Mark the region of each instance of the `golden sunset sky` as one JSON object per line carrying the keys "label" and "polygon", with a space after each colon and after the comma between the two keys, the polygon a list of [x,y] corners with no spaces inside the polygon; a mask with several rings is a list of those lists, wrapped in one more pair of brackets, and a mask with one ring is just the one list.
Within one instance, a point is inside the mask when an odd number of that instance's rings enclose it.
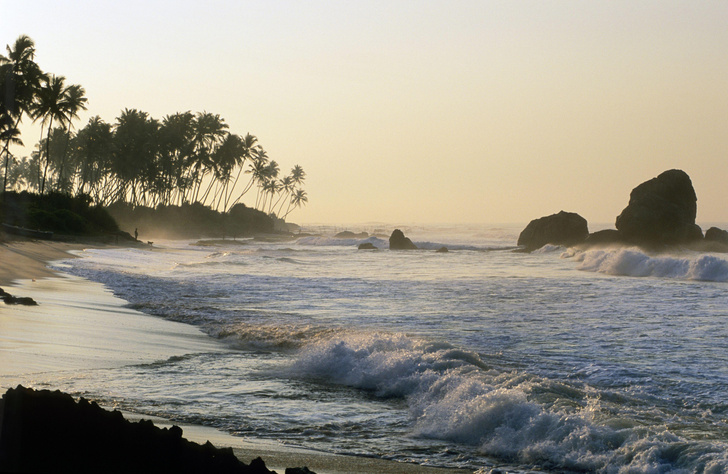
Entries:
{"label": "golden sunset sky", "polygon": [[[123,108],[138,108],[157,118],[185,110],[220,113],[235,134],[253,133],[284,172],[299,163],[307,173],[308,206],[289,215],[289,220],[304,223],[520,223],[561,210],[577,212],[591,222],[611,223],[626,205],[632,188],[665,170],[678,167],[690,174],[698,195],[698,222],[728,222],[728,1],[512,1],[232,1],[70,1],[0,0],[0,39],[4,47],[23,33],[35,40],[39,67],[85,87],[89,108],[74,125],[79,129],[95,114],[112,123]],[[22,134],[26,145],[38,142],[39,126],[26,119]]]}

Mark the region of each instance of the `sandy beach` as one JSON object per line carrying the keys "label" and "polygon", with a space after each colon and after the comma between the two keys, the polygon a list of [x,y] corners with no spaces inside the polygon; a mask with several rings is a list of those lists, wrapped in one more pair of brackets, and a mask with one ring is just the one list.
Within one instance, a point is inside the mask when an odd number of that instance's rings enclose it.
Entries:
{"label": "sandy beach", "polygon": [[[153,362],[190,353],[204,353],[232,350],[224,344],[207,336],[194,326],[156,318],[125,307],[126,302],[116,297],[102,285],[50,269],[47,262],[69,258],[69,251],[82,251],[88,244],[19,240],[0,243],[0,286],[13,295],[33,298],[39,306],[0,305],[0,358],[3,362],[0,372],[0,390],[4,391],[19,384],[32,387],[55,389],[44,382],[52,373],[54,380],[63,371],[75,377],[84,372]],[[208,440],[221,447],[231,446],[239,458],[246,463],[259,456],[263,457],[268,467],[281,472],[292,466],[306,466],[318,473],[337,474],[351,472],[371,473],[466,472],[457,470],[432,468],[378,459],[335,455],[236,437],[209,427],[182,424],[184,436],[192,441],[203,443]],[[169,420],[153,419],[161,427],[173,425]],[[143,416],[125,412],[128,418],[137,419]]]}

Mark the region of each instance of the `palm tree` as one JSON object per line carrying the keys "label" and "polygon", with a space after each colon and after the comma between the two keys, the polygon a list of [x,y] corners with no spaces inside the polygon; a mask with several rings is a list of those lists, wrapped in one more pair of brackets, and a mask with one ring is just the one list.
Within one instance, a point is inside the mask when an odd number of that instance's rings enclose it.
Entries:
{"label": "palm tree", "polygon": [[190,186],[190,181],[185,175],[186,167],[193,161],[195,145],[193,141],[195,115],[188,111],[183,113],[178,113],[164,117],[159,132],[159,152],[160,168],[164,181],[163,195],[161,199],[165,205],[171,203],[175,192],[180,201],[183,201],[187,190]]}
{"label": "palm tree", "polygon": [[242,139],[241,147],[242,146],[240,159],[237,164],[238,171],[234,181],[230,187],[229,185],[229,192],[226,193],[223,206],[223,211],[226,212],[248,191],[245,188],[242,194],[230,205],[230,200],[245,166],[246,161],[251,161],[253,154],[257,147],[257,138],[249,133]]}
{"label": "palm tree", "polygon": [[7,56],[0,55],[0,126],[3,146],[0,156],[5,155],[5,168],[6,174],[3,185],[4,192],[7,182],[7,173],[10,155],[9,148],[11,144],[20,144],[18,128],[24,113],[29,113],[31,107],[41,83],[46,77],[34,60],[35,54],[35,45],[32,39],[25,35],[21,35],[16,40],[13,47],[6,45]]}
{"label": "palm tree", "polygon": [[149,117],[148,113],[132,109],[125,109],[117,119],[113,140],[113,152],[111,169],[116,181],[116,187],[113,193],[112,200],[125,201],[128,193],[132,205],[137,205],[144,197],[145,191],[158,172],[156,159],[159,146],[158,133],[160,126],[158,121]]}
{"label": "palm tree", "polygon": [[74,140],[73,154],[77,164],[80,182],[78,189],[78,194],[85,194],[88,185],[89,192],[97,203],[103,203],[106,197],[104,192],[106,188],[104,181],[107,181],[110,169],[112,150],[112,142],[113,136],[111,125],[105,122],[98,116],[94,116],[89,121],[87,125],[79,131]]}
{"label": "palm tree", "polygon": [[193,166],[191,167],[193,180],[196,184],[196,188],[192,199],[196,202],[201,186],[202,182],[205,176],[212,171],[214,167],[214,163],[212,159],[212,154],[215,148],[225,136],[227,132],[228,126],[218,114],[203,112],[196,115],[194,123],[194,142],[196,146],[196,153]]}
{"label": "palm tree", "polygon": [[[66,111],[67,122],[65,125],[65,144],[58,173],[58,180],[64,188],[68,188],[67,181],[67,177],[64,175],[66,164],[67,153],[73,127],[73,120],[78,118],[78,111],[87,109],[85,105],[87,101],[84,88],[79,85],[72,85],[67,88],[63,104]],[[62,187],[61,191],[70,191],[70,189],[63,189]]]}
{"label": "palm tree", "polygon": [[[79,110],[86,109],[85,104],[87,100],[84,96],[85,90],[79,85],[65,86],[65,77],[54,75],[46,81],[37,94],[37,100],[32,107],[32,113],[35,120],[41,119],[41,135],[44,125],[48,122],[47,131],[48,145],[54,120],[59,121],[62,127],[69,126],[72,119],[77,118]],[[50,162],[47,149],[46,151],[42,180],[40,188],[40,194],[44,193],[48,167]]]}
{"label": "palm tree", "polygon": [[[297,207],[301,207],[306,204],[308,200],[306,192],[302,189],[298,189],[292,196],[290,202],[289,208],[286,212],[281,218],[284,219]],[[294,207],[291,209],[290,207]]]}

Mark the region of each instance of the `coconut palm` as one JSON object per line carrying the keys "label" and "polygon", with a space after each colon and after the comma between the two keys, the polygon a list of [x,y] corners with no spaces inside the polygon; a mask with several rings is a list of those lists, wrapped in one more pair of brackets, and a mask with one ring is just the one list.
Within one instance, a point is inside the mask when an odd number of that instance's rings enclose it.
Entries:
{"label": "coconut palm", "polygon": [[77,163],[78,175],[80,181],[78,189],[79,194],[89,193],[97,203],[102,203],[106,200],[105,193],[107,186],[111,162],[113,135],[111,125],[105,122],[98,116],[93,116],[89,121],[87,125],[78,132],[74,140],[73,153]]}
{"label": "coconut palm", "polygon": [[225,136],[227,132],[228,126],[218,114],[203,112],[196,115],[194,123],[194,136],[193,140],[196,146],[195,155],[193,159],[193,166],[191,167],[192,177],[196,185],[193,197],[194,202],[198,198],[202,182],[206,175],[213,171],[215,163],[212,159],[212,154],[215,148]]}
{"label": "coconut palm", "polygon": [[10,156],[9,149],[11,144],[21,144],[18,130],[23,114],[29,113],[31,107],[42,80],[46,77],[34,60],[35,54],[35,45],[32,39],[25,35],[20,35],[12,46],[6,45],[7,55],[0,55],[0,127],[2,151],[0,153],[0,157],[5,155],[5,175],[3,186],[4,192],[7,182],[7,174]]}
{"label": "coconut palm", "polygon": [[298,207],[301,207],[306,204],[308,200],[306,192],[302,189],[297,189],[291,198],[289,207],[286,212],[281,218],[284,219],[288,216],[287,215]]}
{"label": "coconut palm", "polygon": [[[33,104],[31,109],[34,120],[41,119],[41,135],[44,126],[47,122],[47,138],[50,138],[54,120],[58,121],[62,127],[68,127],[73,119],[78,117],[78,110],[86,110],[85,104],[87,100],[84,96],[85,92],[80,85],[65,86],[65,77],[55,75],[48,78],[38,92],[37,99]],[[40,187],[40,194],[44,193],[48,167],[50,162],[48,151],[41,150],[41,162],[44,158],[42,181]],[[51,140],[46,140],[48,146]]]}
{"label": "coconut palm", "polygon": [[62,187],[58,191],[70,192],[71,180],[65,175],[66,167],[66,163],[68,148],[71,137],[71,132],[73,128],[73,120],[78,118],[78,112],[81,110],[86,110],[86,105],[87,100],[84,88],[79,85],[71,85],[66,89],[63,107],[65,108],[67,121],[64,125],[65,131],[65,146],[61,158],[61,162],[58,171],[58,181]]}

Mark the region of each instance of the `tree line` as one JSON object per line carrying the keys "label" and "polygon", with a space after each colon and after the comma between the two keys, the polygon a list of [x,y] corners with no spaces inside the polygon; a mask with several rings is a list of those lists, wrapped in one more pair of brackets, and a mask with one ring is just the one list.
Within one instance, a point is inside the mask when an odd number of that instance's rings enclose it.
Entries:
{"label": "tree line", "polygon": [[[74,124],[80,112],[87,109],[85,91],[80,85],[68,85],[64,77],[43,72],[35,61],[35,44],[28,36],[20,36],[13,45],[6,46],[7,55],[0,55],[0,157],[2,161],[2,190],[27,190],[43,194],[52,191],[75,196],[86,195],[102,207],[117,203],[151,207],[200,203],[220,212],[227,212],[249,192],[255,192],[255,209],[283,218],[308,201],[304,188],[305,171],[296,164],[286,176],[281,174],[278,163],[270,158],[255,136],[234,134],[219,115],[207,112],[177,112],[158,120],[137,109],[124,109],[112,124],[93,116],[83,128],[75,131]],[[16,158],[10,151],[11,145],[23,145],[19,126],[25,118],[41,123],[40,139],[30,157]]]}

